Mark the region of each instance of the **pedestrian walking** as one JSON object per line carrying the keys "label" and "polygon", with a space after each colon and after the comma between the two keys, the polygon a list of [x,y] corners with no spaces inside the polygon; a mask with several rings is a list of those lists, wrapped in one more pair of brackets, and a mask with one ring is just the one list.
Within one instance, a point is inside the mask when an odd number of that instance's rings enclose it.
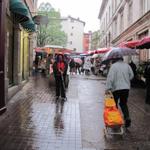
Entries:
{"label": "pedestrian walking", "polygon": [[78,71],[79,74],[81,74],[81,70],[80,69],[81,65],[80,64],[76,62],[75,64],[76,70],[76,75]]}
{"label": "pedestrian walking", "polygon": [[73,74],[75,71],[75,63],[74,59],[71,59],[70,64],[69,62],[70,70],[70,74]]}
{"label": "pedestrian walking", "polygon": [[125,127],[129,127],[131,124],[131,120],[129,114],[127,103],[129,94],[130,84],[131,79],[134,77],[133,72],[131,68],[127,63],[123,62],[123,58],[122,54],[118,52],[116,59],[116,63],[115,61],[110,68],[107,78],[106,85],[106,94],[108,91],[112,91],[116,104],[117,108],[118,106],[118,101],[121,108],[122,112],[124,116],[125,123]]}
{"label": "pedestrian walking", "polygon": [[63,100],[65,101],[66,100],[65,85],[65,80],[67,73],[68,66],[66,62],[64,60],[64,56],[62,54],[58,54],[56,58],[56,60],[53,65],[53,70],[55,79],[56,87],[56,98],[58,101],[60,95],[62,99]]}
{"label": "pedestrian walking", "polygon": [[147,63],[149,64],[147,64],[144,72],[144,76],[146,80],[146,95],[145,102],[146,104],[150,104],[150,62]]}

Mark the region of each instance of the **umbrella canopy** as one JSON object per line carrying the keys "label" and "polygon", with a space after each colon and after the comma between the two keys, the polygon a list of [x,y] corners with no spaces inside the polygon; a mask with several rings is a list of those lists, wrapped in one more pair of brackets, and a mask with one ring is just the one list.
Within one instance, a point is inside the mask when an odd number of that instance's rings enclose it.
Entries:
{"label": "umbrella canopy", "polygon": [[74,58],[74,61],[79,64],[82,64],[82,60],[79,58]]}
{"label": "umbrella canopy", "polygon": [[44,52],[42,48],[43,47],[38,47],[34,48],[35,50],[35,52]]}
{"label": "umbrella canopy", "polygon": [[150,47],[150,37],[146,37],[142,39],[138,44],[136,48],[139,49],[149,49]]}
{"label": "umbrella canopy", "polygon": [[114,48],[116,47],[112,48],[111,49],[111,50],[107,52],[104,56],[102,60],[103,61],[114,59],[116,59],[124,56],[133,55],[137,55],[136,49],[124,48],[120,47]]}

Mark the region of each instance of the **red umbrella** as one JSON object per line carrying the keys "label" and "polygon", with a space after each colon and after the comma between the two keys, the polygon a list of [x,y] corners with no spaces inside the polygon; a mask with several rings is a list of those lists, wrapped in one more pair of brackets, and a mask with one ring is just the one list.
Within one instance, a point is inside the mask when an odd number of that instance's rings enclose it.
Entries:
{"label": "red umbrella", "polygon": [[136,48],[137,46],[140,42],[140,40],[131,40],[133,41],[124,42],[120,43],[119,46],[120,47],[125,47],[132,48]]}
{"label": "red umbrella", "polygon": [[109,48],[101,48],[96,50],[95,49],[95,54],[102,54],[107,52],[111,49]]}
{"label": "red umbrella", "polygon": [[150,47],[150,37],[146,37],[142,39],[139,43],[136,48],[139,49],[149,49]]}

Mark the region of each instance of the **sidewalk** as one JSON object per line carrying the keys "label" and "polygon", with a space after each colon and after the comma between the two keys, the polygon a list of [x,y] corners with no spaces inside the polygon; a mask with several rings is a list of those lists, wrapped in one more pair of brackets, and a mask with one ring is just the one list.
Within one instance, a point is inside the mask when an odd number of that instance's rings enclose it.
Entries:
{"label": "sidewalk", "polygon": [[40,77],[36,77],[29,81],[29,82],[23,89],[23,90],[18,93],[11,100],[7,107],[8,107],[7,111],[4,115],[0,117],[0,149],[3,150],[63,150],[78,150],[82,149],[81,141],[80,120],[79,109],[79,105],[78,101],[68,101],[64,103],[58,102],[57,104],[54,99],[55,93],[54,87],[49,89],[47,80]]}

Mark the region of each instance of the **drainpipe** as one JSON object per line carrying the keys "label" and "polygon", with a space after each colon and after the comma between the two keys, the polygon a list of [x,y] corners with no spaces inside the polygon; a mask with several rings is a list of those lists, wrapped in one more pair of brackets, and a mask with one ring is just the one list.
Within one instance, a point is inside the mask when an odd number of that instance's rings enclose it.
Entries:
{"label": "drainpipe", "polygon": [[5,3],[6,0],[0,0],[0,114],[1,114],[6,111],[5,102],[5,35],[6,37],[5,32],[5,22],[6,10],[5,12],[6,8]]}

